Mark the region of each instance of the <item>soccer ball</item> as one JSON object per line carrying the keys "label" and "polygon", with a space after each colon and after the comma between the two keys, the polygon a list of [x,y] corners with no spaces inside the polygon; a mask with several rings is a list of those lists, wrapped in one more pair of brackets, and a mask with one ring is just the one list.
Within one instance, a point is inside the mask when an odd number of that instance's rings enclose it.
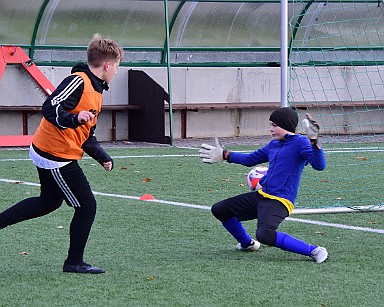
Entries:
{"label": "soccer ball", "polygon": [[250,189],[256,191],[263,187],[259,184],[259,180],[267,173],[268,169],[267,167],[263,166],[256,166],[258,167],[254,167],[252,170],[251,169],[247,175],[247,184]]}

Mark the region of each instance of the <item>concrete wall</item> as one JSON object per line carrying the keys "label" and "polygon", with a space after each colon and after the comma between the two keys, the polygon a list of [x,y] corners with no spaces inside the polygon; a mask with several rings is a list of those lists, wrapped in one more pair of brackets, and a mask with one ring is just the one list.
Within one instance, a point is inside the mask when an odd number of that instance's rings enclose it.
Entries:
{"label": "concrete wall", "polygon": [[[47,96],[44,93],[29,74],[20,66],[14,65],[8,65],[5,70],[2,79],[0,79],[0,106],[41,106]],[[111,105],[128,103],[128,76],[127,69],[120,69],[117,74],[111,85],[110,90],[103,95],[103,104],[107,104]],[[3,111],[0,114],[0,134],[5,135],[11,135],[22,134],[23,129],[21,112]],[[111,140],[111,112],[105,111],[100,116],[97,128],[97,136],[100,141]],[[51,82],[56,87],[66,76],[70,74],[70,68],[66,67],[40,67],[40,69]],[[115,115],[117,116],[116,135],[118,140],[126,140],[128,137],[128,112],[119,112]],[[42,116],[39,112],[38,114],[29,114],[28,121],[28,130],[29,134],[33,134],[37,128]]]}
{"label": "concrete wall", "polygon": [[[258,103],[280,103],[280,68],[172,68],[172,98],[174,104],[191,103]],[[335,67],[334,71],[324,70],[319,78],[319,69],[315,70],[311,68],[302,69],[296,68],[292,75],[292,98],[298,102],[304,101],[341,100],[349,101],[367,97],[384,97],[384,85],[378,81],[384,79],[383,69],[376,69],[367,73],[366,68],[361,68],[361,79],[346,68]],[[268,130],[270,109],[224,110],[203,110],[187,112],[187,137],[236,136],[252,136],[269,134]],[[314,108],[310,111],[319,119],[326,132],[333,133],[362,133],[360,121],[367,121],[366,132],[384,133],[383,108],[373,107],[353,107],[348,108]],[[23,106],[41,106],[46,96],[26,72],[18,66],[7,65],[0,83],[0,106]],[[120,67],[117,74],[110,84],[110,90],[104,94],[103,105],[128,104],[128,68]],[[22,134],[21,112],[0,112],[0,134]],[[111,140],[111,112],[103,111],[100,116],[96,134],[100,141]],[[70,72],[70,67],[39,67],[39,68],[56,87]],[[117,140],[128,140],[128,111],[117,112]],[[134,68],[144,71],[168,91],[166,68]],[[181,115],[179,110],[172,114],[174,138],[181,138]],[[34,134],[42,114],[30,114],[28,121],[29,134]],[[169,136],[169,113],[165,112],[166,130]],[[328,92],[322,89],[335,88],[330,99]],[[333,79],[324,78],[332,74]],[[337,79],[337,86],[331,81]],[[367,85],[361,83],[366,81]]]}

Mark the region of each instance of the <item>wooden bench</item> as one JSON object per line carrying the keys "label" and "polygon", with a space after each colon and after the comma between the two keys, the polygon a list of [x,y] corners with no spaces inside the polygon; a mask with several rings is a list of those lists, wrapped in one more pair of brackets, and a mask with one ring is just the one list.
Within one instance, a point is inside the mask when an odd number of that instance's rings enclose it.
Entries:
{"label": "wooden bench", "polygon": [[[262,102],[261,103],[255,102],[248,103],[194,103],[180,104],[176,103],[172,104],[172,113],[179,109],[181,113],[181,138],[184,139],[187,137],[187,112],[197,112],[200,110],[237,110],[252,109],[269,108],[273,109],[278,108],[280,104],[277,102],[266,102],[268,103]],[[170,108],[169,104],[165,104],[165,110],[169,112],[169,108]]]}
{"label": "wooden bench", "polygon": [[[249,102],[245,103],[185,103],[172,103],[172,111],[179,110],[193,111],[197,112],[199,110],[222,110],[229,109],[227,110],[242,109],[254,109],[269,108],[274,109],[280,107],[280,102]],[[323,108],[336,107],[341,105],[346,107],[361,106],[384,106],[384,101],[356,101],[354,102],[328,102],[306,103],[296,103],[292,105],[292,108],[297,109],[319,108]],[[165,109],[169,111],[169,104],[165,104]]]}
{"label": "wooden bench", "polygon": [[117,123],[116,114],[117,112],[128,111],[137,111],[142,110],[140,106],[125,104],[127,105],[104,105],[102,106],[102,110],[109,111],[111,111],[111,141],[116,141],[117,137],[116,136],[117,129],[116,128],[116,121]]}
{"label": "wooden bench", "polygon": [[[278,102],[264,103],[258,103],[252,102],[250,103],[198,103],[178,104],[176,103],[172,104],[172,110],[180,110],[193,111],[197,112],[199,110],[224,110],[226,109],[230,110],[239,109],[249,109],[272,108],[278,108],[280,104]],[[165,109],[169,111],[169,104],[165,104]]]}
{"label": "wooden bench", "polygon": [[[42,106],[0,106],[0,112],[6,111],[11,112],[21,112],[22,116],[22,135],[0,135],[0,147],[17,146],[28,146],[31,142],[33,135],[29,135],[28,130],[28,114],[35,114],[42,111]],[[142,108],[139,106],[125,104],[127,105],[106,105],[102,106],[102,110],[111,111],[111,140],[116,142],[116,113],[123,111],[137,111]]]}
{"label": "wooden bench", "polygon": [[[179,109],[181,113],[181,138],[187,138],[187,112],[197,112],[200,110],[235,110],[258,109],[275,109],[280,107],[280,102],[248,102],[244,103],[173,103],[172,106],[172,113]],[[296,103],[291,106],[295,109],[306,110],[313,108],[335,108],[340,106],[347,107],[358,107],[367,106],[371,107],[378,106],[384,106],[384,101],[360,101],[334,102],[329,102],[303,103]],[[165,110],[169,112],[170,107],[169,104],[165,104]]]}

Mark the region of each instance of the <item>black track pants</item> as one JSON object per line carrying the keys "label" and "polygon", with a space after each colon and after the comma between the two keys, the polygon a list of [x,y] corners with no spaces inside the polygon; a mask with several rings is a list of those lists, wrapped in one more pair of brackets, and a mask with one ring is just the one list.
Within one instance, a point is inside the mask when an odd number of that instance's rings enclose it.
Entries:
{"label": "black track pants", "polygon": [[1,213],[0,214],[0,229],[22,221],[43,216],[59,208],[64,200],[75,209],[74,215],[70,225],[70,245],[68,255],[66,262],[71,263],[78,263],[83,261],[83,255],[85,247],[96,213],[96,201],[89,185],[88,181],[78,163],[75,161],[59,169],[45,169],[37,168],[39,175],[41,185],[39,197],[34,197],[23,200]]}
{"label": "black track pants", "polygon": [[274,246],[276,241],[276,231],[281,223],[288,215],[288,211],[284,205],[277,200],[265,198],[257,192],[250,192],[245,194],[241,194],[221,201],[212,206],[211,211],[214,216],[223,223],[229,221],[232,217],[236,217],[240,221],[244,221],[256,219],[258,220],[257,224],[256,237],[261,243]]}

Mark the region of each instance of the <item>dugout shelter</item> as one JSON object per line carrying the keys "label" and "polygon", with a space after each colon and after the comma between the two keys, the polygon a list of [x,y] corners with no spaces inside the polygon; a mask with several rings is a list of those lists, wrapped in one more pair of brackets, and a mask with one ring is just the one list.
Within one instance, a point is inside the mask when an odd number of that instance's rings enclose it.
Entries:
{"label": "dugout shelter", "polygon": [[[268,134],[266,118],[270,111],[284,103],[300,110],[318,113],[326,132],[337,134],[383,133],[383,112],[384,6],[381,0],[354,1],[350,0],[328,1],[274,1],[270,0],[236,1],[217,0],[205,1],[192,0],[182,1],[151,0],[131,1],[120,0],[108,1],[41,0],[33,2],[2,0],[0,4],[0,44],[2,48],[2,67],[0,85],[0,130],[2,135],[32,135],[41,117],[39,109],[46,94],[21,64],[8,63],[4,57],[19,47],[55,87],[68,72],[71,66],[85,59],[86,44],[95,32],[110,36],[124,47],[125,57],[118,74],[104,98],[104,111],[97,131],[99,140],[135,140],[171,143],[173,138],[224,136],[251,136]],[[142,92],[157,93],[140,99],[130,91],[144,85]],[[135,79],[139,71],[146,75],[149,88],[145,89],[143,78]],[[141,135],[145,129],[158,132],[158,135]]]}

